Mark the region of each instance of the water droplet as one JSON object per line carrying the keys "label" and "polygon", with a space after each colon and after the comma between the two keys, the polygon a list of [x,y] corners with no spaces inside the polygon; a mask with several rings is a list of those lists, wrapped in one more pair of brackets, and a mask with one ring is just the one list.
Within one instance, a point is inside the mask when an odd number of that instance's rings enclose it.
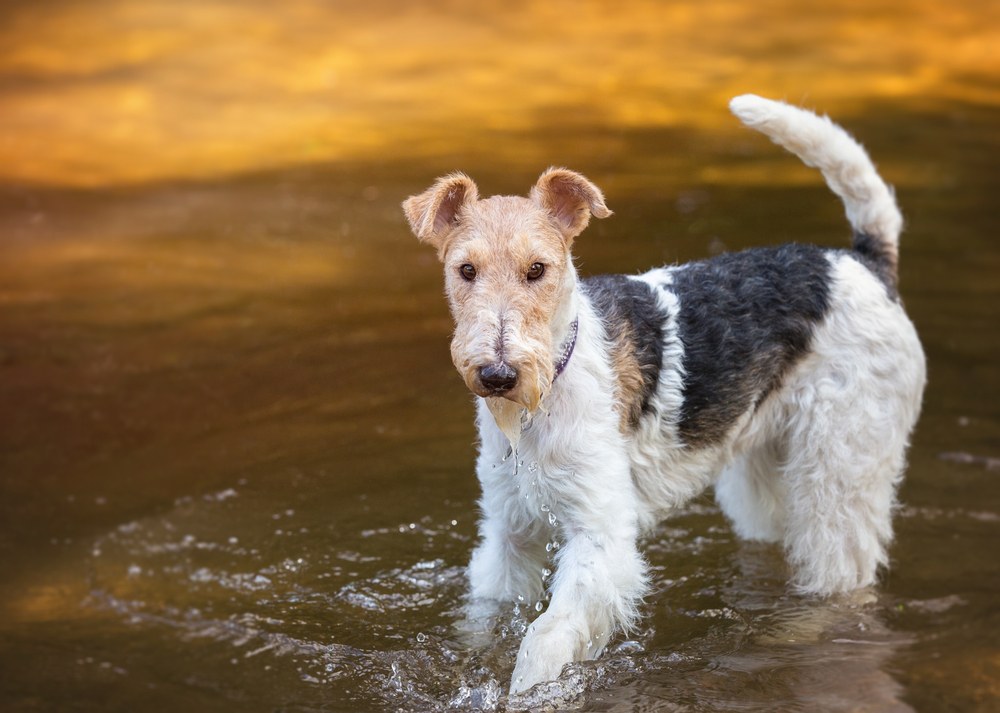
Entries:
{"label": "water droplet", "polygon": [[546,551],[547,552],[551,552],[554,548],[554,546],[552,542],[548,542],[545,547]]}
{"label": "water droplet", "polygon": [[537,462],[533,462],[529,464],[528,469],[530,473],[534,473],[537,472],[538,468],[539,467]]}
{"label": "water droplet", "polygon": [[543,608],[543,604],[541,601],[537,601],[535,605],[535,610],[539,612],[541,612]]}
{"label": "water droplet", "polygon": [[419,643],[424,643],[428,640],[428,636],[425,633],[421,632],[416,635],[416,641]]}
{"label": "water droplet", "polygon": [[513,454],[513,447],[509,446],[507,451],[500,461],[505,462],[509,459],[508,458]]}
{"label": "water droplet", "polygon": [[520,602],[524,602],[524,596],[520,594],[518,595],[517,596],[517,601]]}
{"label": "water droplet", "polygon": [[548,577],[552,574],[551,570],[547,568],[542,568],[542,573],[543,579]]}
{"label": "water droplet", "polygon": [[542,512],[549,512],[550,510],[549,506],[547,504],[543,503],[540,508]]}
{"label": "water droplet", "polygon": [[554,513],[549,512],[548,519],[550,525],[555,526],[557,522],[557,519]]}

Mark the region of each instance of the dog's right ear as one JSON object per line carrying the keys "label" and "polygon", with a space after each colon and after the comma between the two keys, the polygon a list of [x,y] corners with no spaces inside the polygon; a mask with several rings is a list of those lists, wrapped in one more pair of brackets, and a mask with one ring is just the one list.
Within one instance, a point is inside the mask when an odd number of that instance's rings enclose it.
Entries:
{"label": "dog's right ear", "polygon": [[445,240],[456,224],[463,209],[477,200],[478,192],[476,184],[464,173],[454,173],[438,179],[429,189],[418,195],[411,196],[402,204],[404,212],[413,232],[420,240],[429,244],[441,251]]}

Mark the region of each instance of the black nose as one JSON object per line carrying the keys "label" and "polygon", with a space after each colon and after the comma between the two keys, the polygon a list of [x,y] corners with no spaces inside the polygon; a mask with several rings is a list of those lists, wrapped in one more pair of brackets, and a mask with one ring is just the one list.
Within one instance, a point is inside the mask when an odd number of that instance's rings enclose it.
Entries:
{"label": "black nose", "polygon": [[504,362],[487,365],[479,368],[479,378],[484,387],[497,394],[501,394],[511,390],[516,385],[518,375],[516,370]]}

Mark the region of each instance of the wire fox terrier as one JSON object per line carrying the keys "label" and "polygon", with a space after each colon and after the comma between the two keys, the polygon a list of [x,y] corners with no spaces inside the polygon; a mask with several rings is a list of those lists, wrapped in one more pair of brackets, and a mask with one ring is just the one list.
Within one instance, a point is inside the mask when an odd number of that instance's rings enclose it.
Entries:
{"label": "wire fox terrier", "polygon": [[[569,249],[591,219],[611,216],[600,190],[580,174],[556,167],[543,173],[527,197],[497,196],[480,200],[474,181],[459,172],[439,179],[430,189],[403,202],[406,217],[418,238],[436,248],[444,267],[446,291],[456,327],[450,350],[455,365],[477,400],[480,448],[476,471],[482,488],[480,538],[468,568],[472,602],[536,601],[549,585],[549,607],[529,627],[520,647],[511,683],[512,694],[557,677],[566,663],[598,657],[615,630],[632,627],[647,584],[646,565],[636,546],[639,536],[710,485],[739,537],[782,544],[793,571],[793,584],[802,594],[829,595],[873,584],[892,536],[891,516],[910,432],[918,417],[925,380],[925,356],[897,293],[897,252],[902,220],[893,196],[861,146],[831,120],[785,104],[747,94],[732,100],[730,108],[743,123],[763,133],[820,171],[844,204],[854,235],[850,250],[797,244],[753,249],[631,276],[607,275],[579,280]],[[553,523],[561,540],[551,581],[546,568]]]}

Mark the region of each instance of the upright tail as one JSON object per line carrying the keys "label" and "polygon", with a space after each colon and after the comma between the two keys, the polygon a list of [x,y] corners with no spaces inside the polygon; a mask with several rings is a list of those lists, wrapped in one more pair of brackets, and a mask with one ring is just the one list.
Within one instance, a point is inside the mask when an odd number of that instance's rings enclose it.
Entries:
{"label": "upright tail", "polygon": [[880,177],[864,149],[844,130],[829,119],[779,101],[770,100],[750,94],[733,97],[729,108],[745,125],[766,134],[775,142],[798,156],[805,164],[821,171],[828,185],[844,202],[848,219],[853,229],[853,250],[873,262],[877,273],[894,290],[897,282],[898,244],[902,223],[902,217],[891,190]]}

